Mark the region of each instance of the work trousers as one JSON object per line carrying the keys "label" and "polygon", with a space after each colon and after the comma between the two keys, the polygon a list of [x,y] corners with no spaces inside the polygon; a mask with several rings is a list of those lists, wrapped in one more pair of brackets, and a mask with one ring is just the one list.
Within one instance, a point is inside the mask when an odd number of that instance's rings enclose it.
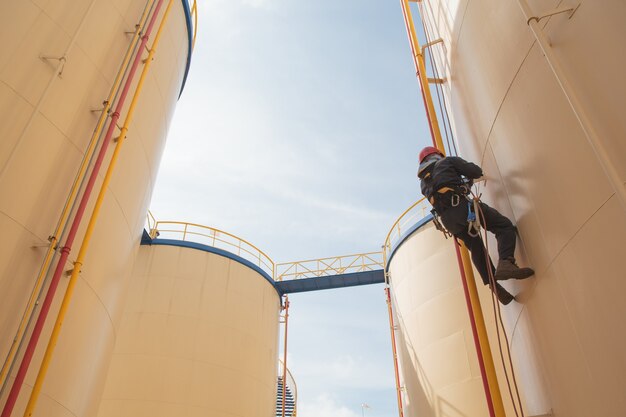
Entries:
{"label": "work trousers", "polygon": [[[471,236],[468,232],[468,205],[466,199],[462,197],[459,206],[449,208],[440,213],[441,220],[446,229],[456,237],[462,240],[471,253],[472,260],[482,279],[486,286],[489,282],[489,269],[495,274],[495,268],[490,258],[487,258],[483,242],[480,236]],[[498,248],[499,259],[513,258],[514,256],[516,241],[516,228],[509,219],[501,214],[495,209],[481,202],[479,203],[482,210],[481,223],[482,227],[495,234]],[[481,213],[476,213],[477,219]]]}

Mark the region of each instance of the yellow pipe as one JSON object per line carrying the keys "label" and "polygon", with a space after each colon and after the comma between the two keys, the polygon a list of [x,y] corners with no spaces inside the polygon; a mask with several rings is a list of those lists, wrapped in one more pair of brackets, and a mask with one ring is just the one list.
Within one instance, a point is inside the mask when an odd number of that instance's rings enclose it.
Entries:
{"label": "yellow pipe", "polygon": [[416,33],[411,11],[409,5],[408,0],[401,0],[401,4],[405,15],[405,19],[414,61],[424,97],[425,105],[428,119],[431,127],[431,131],[436,147],[445,153],[444,146],[437,118],[429,86],[424,59],[419,41]]}
{"label": "yellow pipe", "polygon": [[194,17],[194,27],[192,45],[192,51],[194,51],[197,34],[198,16],[197,1],[195,0],[192,8],[191,13]]}
{"label": "yellow pipe", "polygon": [[82,181],[87,171],[91,157],[97,144],[97,139],[102,131],[114,98],[121,83],[134,49],[140,37],[139,34],[147,19],[148,13],[154,0],[149,0],[139,23],[136,27],[131,43],[124,57],[104,106],[99,119],[72,186],[54,233],[50,238],[50,244],[45,255],[43,263],[31,294],[24,314],[4,365],[0,373],[0,387],[4,385],[6,376],[19,346],[18,342],[23,336],[27,326],[28,319],[35,307],[37,297],[42,287],[54,254],[56,245],[60,238],[60,234],[67,222],[74,202],[81,186]]}
{"label": "yellow pipe", "polygon": [[286,409],[285,410],[286,400],[286,395],[287,359],[287,352],[288,330],[289,305],[288,295],[285,295],[284,310],[285,310],[284,317],[285,330],[284,337],[284,348],[283,371],[283,378],[282,401],[282,417],[285,417]]}
{"label": "yellow pipe", "polygon": [[24,417],[31,417],[35,407],[57,343],[61,328],[67,312],[75,287],[80,270],[83,264],[94,229],[118,158],[120,150],[124,140],[141,92],[156,49],[174,0],[170,0],[163,16],[152,46],[147,57],[123,126],[105,176],[80,248],[56,321],[36,380],[32,390],[30,398],[24,413]]}
{"label": "yellow pipe", "polygon": [[[470,293],[470,303],[478,334],[489,388],[496,417],[502,417],[506,416],[492,356],[481,306],[478,296],[471,262],[467,248],[462,244],[460,251],[463,263],[463,267],[467,280],[466,284]],[[408,0],[401,0],[412,50],[424,96],[427,113],[432,129],[433,138],[437,148],[445,155],[445,150],[441,136],[425,70],[424,60],[414,26],[412,15],[409,7]]]}
{"label": "yellow pipe", "polygon": [[398,360],[397,348],[395,340],[395,327],[393,317],[392,300],[391,302],[390,288],[387,281],[388,280],[387,273],[388,272],[384,272],[385,276],[386,284],[385,288],[386,300],[388,311],[390,331],[391,340],[393,357],[394,369],[394,373],[396,385],[397,402],[398,406],[399,417],[403,417],[404,415],[402,399],[402,388],[400,384],[400,378]]}
{"label": "yellow pipe", "polygon": [[496,416],[506,416],[501,393],[495,370],[494,360],[491,351],[481,306],[474,277],[472,265],[468,250],[461,240],[461,248],[460,252],[467,281],[467,285],[479,340],[483,357],[484,366],[488,384],[491,394],[494,411]]}

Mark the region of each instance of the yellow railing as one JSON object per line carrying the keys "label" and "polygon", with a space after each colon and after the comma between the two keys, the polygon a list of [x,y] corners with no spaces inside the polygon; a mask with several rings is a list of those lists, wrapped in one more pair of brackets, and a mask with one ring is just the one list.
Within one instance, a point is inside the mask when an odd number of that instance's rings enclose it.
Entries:
{"label": "yellow railing", "polygon": [[[153,227],[150,227],[149,233],[152,238],[171,239],[193,242],[224,250],[237,255],[249,261],[260,268],[274,278],[274,263],[271,258],[258,248],[249,242],[225,231],[210,227],[192,223],[172,221],[156,221]],[[149,213],[148,222],[150,224],[150,217],[155,218]]]}
{"label": "yellow railing", "polygon": [[193,29],[192,46],[192,50],[195,48],[195,44],[197,35],[198,19],[198,13],[197,2],[198,1],[194,0],[192,6],[190,10],[191,16],[193,19]]}
{"label": "yellow railing", "polygon": [[156,230],[156,224],[157,222],[151,211],[148,211],[147,216],[147,229],[150,233],[150,236],[154,238],[153,234],[152,236],[152,231],[155,230]]}
{"label": "yellow railing", "polygon": [[169,239],[187,241],[218,248],[237,255],[249,261],[267,273],[276,281],[281,281],[285,279],[295,279],[310,278],[357,272],[371,271],[383,268],[383,252],[373,252],[275,264],[269,256],[252,244],[247,241],[227,232],[207,226],[187,222],[169,221],[157,221],[150,211],[148,212],[146,225],[151,238]]}
{"label": "yellow railing", "polygon": [[369,271],[383,268],[382,252],[371,252],[366,253],[342,256],[308,260],[276,264],[275,269],[276,273],[275,278],[276,281],[281,281],[285,279],[291,279],[312,278],[316,277],[347,273]]}
{"label": "yellow railing", "polygon": [[388,258],[389,252],[399,241],[405,232],[428,214],[432,208],[429,202],[424,197],[412,205],[399,216],[388,232],[383,249],[385,262]]}

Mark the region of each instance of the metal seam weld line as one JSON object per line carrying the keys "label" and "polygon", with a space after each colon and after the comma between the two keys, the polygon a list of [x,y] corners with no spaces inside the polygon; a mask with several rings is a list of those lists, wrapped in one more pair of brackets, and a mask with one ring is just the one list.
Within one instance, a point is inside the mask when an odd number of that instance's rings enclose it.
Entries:
{"label": "metal seam weld line", "polygon": [[0,171],[0,179],[3,177],[21,141],[29,130],[33,122],[36,115],[40,113],[40,110],[51,89],[51,88],[55,81],[61,73],[65,64],[67,57],[73,48],[84,25],[87,16],[95,4],[96,0],[92,0],[80,24],[62,56],[59,58],[59,62],[55,69],[55,71],[39,99],[20,135],[11,149],[4,165]]}
{"label": "metal seam weld line", "polygon": [[621,205],[623,210],[626,210],[626,190],[624,187],[624,181],[620,176],[615,166],[612,162],[605,147],[575,91],[571,85],[564,71],[545,34],[538,23],[539,19],[534,15],[526,0],[518,0],[519,5],[525,18],[559,84],[574,113],[582,129],[586,139],[611,185]]}

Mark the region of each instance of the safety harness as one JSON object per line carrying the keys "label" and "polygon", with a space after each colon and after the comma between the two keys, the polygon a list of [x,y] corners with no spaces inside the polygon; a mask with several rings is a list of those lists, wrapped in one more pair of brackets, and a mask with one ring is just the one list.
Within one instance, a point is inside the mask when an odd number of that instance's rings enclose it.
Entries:
{"label": "safety harness", "polygon": [[480,196],[470,197],[472,183],[469,181],[464,184],[454,187],[445,186],[440,188],[435,192],[440,196],[435,200],[434,194],[429,197],[429,201],[434,208],[431,211],[436,229],[442,232],[446,238],[453,236],[443,225],[440,220],[440,216],[437,210],[437,206],[442,207],[440,199],[445,199],[449,195],[450,207],[457,207],[463,199],[467,203],[468,211],[467,221],[468,225],[467,231],[470,236],[475,237],[479,236],[480,230],[480,223],[476,214],[479,210],[478,205],[480,201]]}

